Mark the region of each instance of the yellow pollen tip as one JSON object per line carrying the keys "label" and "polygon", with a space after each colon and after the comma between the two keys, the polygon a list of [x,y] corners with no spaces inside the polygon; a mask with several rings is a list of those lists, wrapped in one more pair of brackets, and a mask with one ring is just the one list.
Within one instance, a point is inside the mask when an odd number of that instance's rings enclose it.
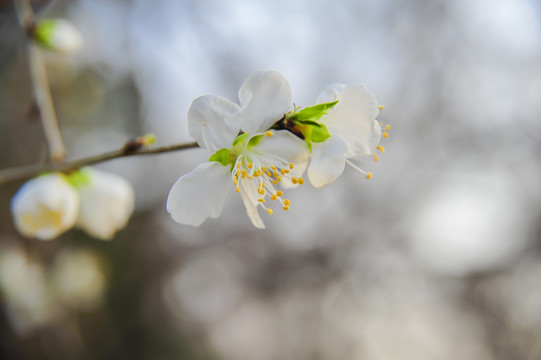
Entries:
{"label": "yellow pollen tip", "polygon": [[271,197],[271,200],[277,200],[278,196],[277,198],[277,195],[273,195],[275,194],[271,195],[270,199]]}
{"label": "yellow pollen tip", "polygon": [[278,177],[278,174],[275,170],[273,173],[274,177]]}
{"label": "yellow pollen tip", "polygon": [[277,182],[280,182],[282,180],[281,177],[282,176],[278,176],[276,179]]}
{"label": "yellow pollen tip", "polygon": [[267,171],[267,167],[266,166],[262,168],[262,171],[265,172]]}
{"label": "yellow pollen tip", "polygon": [[266,209],[269,214],[272,215],[273,214],[273,210],[269,208]]}
{"label": "yellow pollen tip", "polygon": [[252,163],[248,163],[247,167],[250,169],[254,168],[253,167],[253,164]]}
{"label": "yellow pollen tip", "polygon": [[272,181],[274,185],[277,185],[278,183],[278,181],[276,180],[274,180]]}
{"label": "yellow pollen tip", "polygon": [[289,199],[284,199],[283,204],[287,206],[291,204],[289,203],[291,203]]}
{"label": "yellow pollen tip", "polygon": [[369,172],[366,174],[366,179],[371,179],[373,177],[373,173]]}
{"label": "yellow pollen tip", "polygon": [[292,182],[293,184],[297,184],[298,183],[298,179],[296,177],[292,177]]}
{"label": "yellow pollen tip", "polygon": [[278,169],[274,166],[271,166],[271,169],[275,171]]}
{"label": "yellow pollen tip", "polygon": [[377,149],[381,151],[383,154],[385,151],[385,150],[383,146],[379,145],[378,147],[377,145]]}
{"label": "yellow pollen tip", "polygon": [[384,138],[388,138],[388,136],[389,136],[387,132],[382,132],[383,139]]}
{"label": "yellow pollen tip", "polygon": [[280,171],[281,175],[285,175],[286,174],[286,170],[285,169],[281,169]]}
{"label": "yellow pollen tip", "polygon": [[261,198],[257,200],[261,203],[265,203],[265,199]]}
{"label": "yellow pollen tip", "polygon": [[298,181],[299,184],[302,185],[304,184],[304,179],[303,178],[299,178]]}
{"label": "yellow pollen tip", "polygon": [[289,211],[289,206],[283,206],[283,210],[287,211],[288,209]]}
{"label": "yellow pollen tip", "polygon": [[278,196],[282,196],[283,194],[283,192],[281,191],[277,191],[276,194]]}
{"label": "yellow pollen tip", "polygon": [[264,195],[265,193],[266,192],[262,189],[258,189],[258,193],[261,195]]}
{"label": "yellow pollen tip", "polygon": [[294,164],[292,163],[290,163],[289,166],[290,169],[293,169],[294,168]]}
{"label": "yellow pollen tip", "polygon": [[236,192],[239,193],[240,192],[240,188],[237,186],[236,188]]}
{"label": "yellow pollen tip", "polygon": [[272,175],[273,174],[269,171],[266,172],[268,173],[266,173],[268,177],[271,177]]}
{"label": "yellow pollen tip", "polygon": [[382,110],[386,107],[384,105],[380,105],[379,107],[378,105],[379,110]]}
{"label": "yellow pollen tip", "polygon": [[376,153],[372,153],[372,155],[374,159],[375,162],[379,162],[379,159]]}
{"label": "yellow pollen tip", "polygon": [[391,125],[387,124],[384,129],[387,131],[389,131],[391,129]]}
{"label": "yellow pollen tip", "polygon": [[269,137],[273,136],[273,132],[269,130],[270,131],[266,131],[265,134],[265,135]]}
{"label": "yellow pollen tip", "polygon": [[261,189],[264,189],[265,185],[264,183],[260,183]]}

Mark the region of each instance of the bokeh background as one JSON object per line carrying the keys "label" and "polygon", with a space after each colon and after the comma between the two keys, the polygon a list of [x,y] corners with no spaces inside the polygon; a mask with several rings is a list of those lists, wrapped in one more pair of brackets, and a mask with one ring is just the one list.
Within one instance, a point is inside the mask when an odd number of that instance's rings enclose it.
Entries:
{"label": "bokeh background", "polygon": [[[352,0],[348,1],[150,0],[78,0],[70,1],[33,1],[39,17],[67,17],[80,29],[85,43],[79,53],[69,56],[45,53],[53,96],[70,160],[119,148],[129,139],[148,132],[156,133],[159,145],[187,142],[186,113],[192,99],[203,94],[218,94],[236,101],[237,88],[256,70],[276,69],[291,82],[296,105],[311,106],[323,88],[333,82],[364,82],[385,106],[378,119],[393,126],[378,164],[368,157],[364,168],[375,173],[370,182],[350,168],[335,182],[319,191],[306,185],[288,194],[293,203],[291,210],[264,217],[267,230],[253,229],[239,197],[231,191],[222,216],[195,228],[174,223],[165,211],[165,198],[174,181],[210,155],[198,149],[145,157],[119,159],[101,164],[99,168],[125,176],[137,190],[137,210],[128,226],[110,242],[99,241],[76,229],[48,243],[23,238],[13,229],[9,201],[22,182],[0,187],[0,359],[354,359],[541,359],[541,330],[541,2],[534,0]],[[0,169],[45,161],[46,146],[40,122],[33,109],[24,37],[10,1],[0,1]]]}

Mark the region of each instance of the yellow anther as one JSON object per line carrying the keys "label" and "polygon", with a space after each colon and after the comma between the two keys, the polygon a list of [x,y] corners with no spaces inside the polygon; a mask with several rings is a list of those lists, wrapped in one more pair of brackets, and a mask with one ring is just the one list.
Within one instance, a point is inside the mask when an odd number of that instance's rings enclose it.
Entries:
{"label": "yellow anther", "polygon": [[276,170],[275,172],[274,170],[273,175],[273,176],[277,178],[279,176]]}
{"label": "yellow anther", "polygon": [[304,184],[304,179],[303,178],[299,178],[298,181],[299,184],[302,185]]}
{"label": "yellow anther", "polygon": [[289,203],[291,203],[289,199],[284,199],[283,202],[283,204],[287,206],[291,204]]}
{"label": "yellow anther", "polygon": [[383,146],[379,145],[378,147],[377,145],[377,149],[381,151],[383,154],[385,151],[385,150]]}
{"label": "yellow anther", "polygon": [[273,214],[273,210],[269,208],[266,209],[269,214],[272,215]]}
{"label": "yellow anther", "polygon": [[272,199],[270,200],[277,200],[278,196],[277,198],[277,195],[273,194],[273,196],[272,194],[270,198]]}
{"label": "yellow anther", "polygon": [[254,168],[253,167],[253,163],[248,163],[247,167],[250,169]]}
{"label": "yellow anther", "polygon": [[286,174],[286,170],[285,169],[281,169],[280,171],[281,175],[285,175]]}
{"label": "yellow anther", "polygon": [[384,129],[387,131],[389,131],[391,129],[391,125],[389,124],[387,124]]}
{"label": "yellow anther", "polygon": [[257,200],[261,203],[265,203],[265,199],[263,198],[261,198]]}
{"label": "yellow anther", "polygon": [[250,175],[247,175],[247,178],[251,180],[254,178]]}
{"label": "yellow anther", "polygon": [[263,190],[265,186],[265,184],[264,183],[260,183],[260,186]]}
{"label": "yellow anther", "polygon": [[288,169],[286,169],[283,171],[287,174],[289,174],[290,170]]}
{"label": "yellow anther", "polygon": [[386,132],[382,132],[383,139],[384,138],[388,138],[388,133]]}
{"label": "yellow anther", "polygon": [[372,155],[374,159],[375,162],[379,162],[379,159],[376,153],[372,153]]}
{"label": "yellow anther", "polygon": [[242,175],[245,176],[247,175],[247,171],[244,169],[242,169],[241,172]]}
{"label": "yellow anther", "polygon": [[270,131],[266,131],[265,134],[265,135],[269,137],[273,136],[273,132],[269,130]]}
{"label": "yellow anther", "polygon": [[293,184],[297,184],[298,183],[298,179],[296,177],[292,177],[292,182]]}
{"label": "yellow anther", "polygon": [[276,180],[272,180],[273,184],[276,185],[278,184],[278,181]]}
{"label": "yellow anther", "polygon": [[267,167],[266,166],[262,168],[262,171],[265,172],[267,171]]}
{"label": "yellow anther", "polygon": [[289,166],[290,169],[293,169],[294,168],[294,164],[292,163],[290,163]]}
{"label": "yellow anther", "polygon": [[266,173],[268,177],[271,177],[272,175],[273,174],[269,171],[266,172],[268,173]]}
{"label": "yellow anther", "polygon": [[381,105],[377,107],[381,110],[382,110],[386,107],[383,105]]}
{"label": "yellow anther", "polygon": [[278,169],[274,166],[271,166],[271,169],[275,171]]}
{"label": "yellow anther", "polygon": [[264,195],[265,193],[266,192],[262,189],[260,188],[259,187],[258,192],[260,195]]}
{"label": "yellow anther", "polygon": [[281,191],[277,191],[276,194],[278,197],[283,195],[283,192]]}
{"label": "yellow anther", "polygon": [[236,175],[234,178],[234,184],[235,186],[238,185],[238,178]]}
{"label": "yellow anther", "polygon": [[369,172],[366,174],[366,179],[371,179],[373,177],[373,173]]}
{"label": "yellow anther", "polygon": [[277,182],[280,182],[282,180],[281,177],[282,176],[278,176],[276,179]]}
{"label": "yellow anther", "polygon": [[288,209],[289,211],[289,206],[283,206],[283,210],[287,211]]}
{"label": "yellow anther", "polygon": [[239,193],[240,191],[240,189],[237,185],[236,187],[236,192]]}

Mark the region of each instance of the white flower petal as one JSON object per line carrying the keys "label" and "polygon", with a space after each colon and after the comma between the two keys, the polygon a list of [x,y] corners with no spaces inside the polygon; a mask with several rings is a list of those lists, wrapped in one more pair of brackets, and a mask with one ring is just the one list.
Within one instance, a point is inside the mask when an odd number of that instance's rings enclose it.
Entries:
{"label": "white flower petal", "polygon": [[260,71],[252,75],[241,87],[238,94],[239,99],[243,113],[243,118],[241,127],[244,132],[251,134],[264,131],[270,128],[274,123],[282,118],[290,109],[292,96],[290,85],[283,75],[276,71]]}
{"label": "white flower petal", "polygon": [[302,140],[288,131],[282,130],[278,131],[273,131],[273,136],[264,136],[260,142],[255,146],[251,147],[248,152],[256,155],[261,162],[263,166],[277,165],[277,159],[288,164],[292,163],[295,164],[305,162],[309,159],[309,153],[306,143]]}
{"label": "white flower petal", "polygon": [[334,181],[337,177],[341,175],[344,170],[345,164],[345,159],[344,155],[347,149],[345,142],[341,139],[337,137],[332,137],[322,143],[314,143],[312,149],[312,156],[310,164],[308,168],[308,177],[313,186],[317,188],[320,188]]}
{"label": "white flower petal", "polygon": [[381,137],[381,129],[378,121],[375,120],[379,113],[377,102],[373,94],[362,84],[353,83],[348,85],[336,84],[329,86],[319,97],[318,102],[328,102],[336,100],[340,100],[338,104],[326,115],[322,117],[321,121],[326,125],[332,136],[339,136],[344,139],[348,147],[345,157],[348,158],[370,154],[374,152],[380,141]]}
{"label": "white flower petal", "polygon": [[239,132],[240,128],[242,113],[238,105],[225,98],[212,95],[207,95],[196,98],[192,103],[188,112],[188,125],[189,133],[197,142],[202,147],[214,152],[223,148],[229,148]]}
{"label": "white flower petal", "polygon": [[134,210],[135,204],[135,193],[130,183],[120,176],[110,173],[105,172],[92,168],[84,168],[82,171],[89,177],[89,181],[78,186],[79,193],[81,198],[81,205],[79,215],[77,221],[77,226],[81,228],[91,235],[104,240],[109,240],[113,238],[116,232],[126,226]]}
{"label": "white flower petal", "polygon": [[227,192],[227,187],[230,186],[230,169],[216,162],[207,162],[197,166],[195,169],[181,177],[177,180],[171,189],[168,196],[166,206],[167,210],[175,221],[184,224],[198,226],[208,217],[215,218],[221,214]]}
{"label": "white flower petal", "polygon": [[78,215],[80,199],[76,190],[65,179],[63,175],[57,173],[53,173],[32,179],[22,186],[12,199],[11,204],[11,209],[15,225],[19,232],[28,237],[33,237],[43,240],[50,240],[60,235],[69,229],[74,225]]}
{"label": "white flower petal", "polygon": [[249,188],[250,184],[253,184],[253,182],[241,181],[240,186],[241,191],[240,193],[244,203],[248,215],[254,226],[261,229],[266,228],[258,212],[257,207],[258,203],[257,199],[253,196],[253,190]]}

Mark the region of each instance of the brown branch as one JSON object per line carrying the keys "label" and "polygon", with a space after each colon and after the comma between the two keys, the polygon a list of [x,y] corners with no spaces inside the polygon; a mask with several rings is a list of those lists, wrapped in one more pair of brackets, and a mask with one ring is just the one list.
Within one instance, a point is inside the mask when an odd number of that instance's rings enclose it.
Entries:
{"label": "brown branch", "polygon": [[164,153],[189,149],[198,147],[197,143],[187,143],[147,149],[134,150],[125,146],[121,149],[106,153],[92,156],[64,163],[48,164],[38,164],[2,170],[0,170],[0,185],[15,181],[27,179],[38,175],[45,172],[69,172],[80,168],[86,166],[118,158],[140,155],[147,155]]}
{"label": "brown branch", "polygon": [[65,156],[65,147],[62,138],[53,104],[48,80],[43,59],[37,46],[32,40],[33,32],[36,24],[35,17],[31,6],[28,0],[14,0],[15,5],[19,21],[29,40],[27,46],[27,51],[30,71],[35,102],[41,118],[48,146],[50,160],[54,163],[61,162]]}

